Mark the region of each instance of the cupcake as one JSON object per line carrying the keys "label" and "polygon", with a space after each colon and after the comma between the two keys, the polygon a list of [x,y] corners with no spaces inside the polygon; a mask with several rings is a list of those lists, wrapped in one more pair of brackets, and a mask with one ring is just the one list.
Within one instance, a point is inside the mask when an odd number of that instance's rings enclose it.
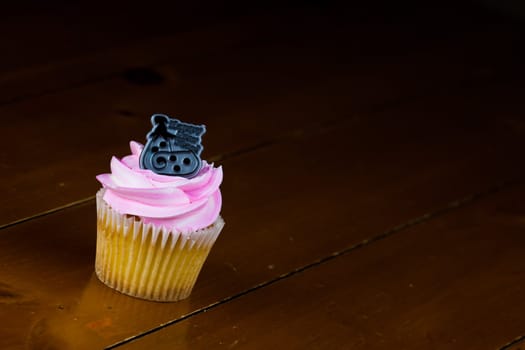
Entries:
{"label": "cupcake", "polygon": [[148,300],[163,301],[177,301],[189,296],[204,262],[225,223],[220,215],[221,203],[220,185],[223,177],[222,169],[199,158],[202,150],[201,139],[206,127],[181,122],[165,115],[157,114],[151,117],[153,127],[147,136],[147,142],[145,146],[137,142],[130,141],[131,154],[120,159],[113,157],[110,164],[111,173],[98,175],[97,180],[103,185],[96,195],[97,211],[97,243],[95,269],[97,277],[108,286],[128,295]]}

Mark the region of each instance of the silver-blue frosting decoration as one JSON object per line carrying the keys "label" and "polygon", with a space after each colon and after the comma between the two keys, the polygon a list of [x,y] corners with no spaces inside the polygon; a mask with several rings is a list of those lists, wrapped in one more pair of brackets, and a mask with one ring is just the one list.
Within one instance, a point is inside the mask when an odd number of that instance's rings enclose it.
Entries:
{"label": "silver-blue frosting decoration", "polygon": [[206,131],[205,125],[195,125],[182,122],[163,114],[154,114],[151,118],[151,122],[153,126],[152,130],[147,134],[147,142],[140,156],[140,167],[144,169],[149,169],[158,174],[164,175],[179,176],[190,178],[195,176],[200,170],[202,163],[200,157],[203,147],[201,143],[201,137]]}

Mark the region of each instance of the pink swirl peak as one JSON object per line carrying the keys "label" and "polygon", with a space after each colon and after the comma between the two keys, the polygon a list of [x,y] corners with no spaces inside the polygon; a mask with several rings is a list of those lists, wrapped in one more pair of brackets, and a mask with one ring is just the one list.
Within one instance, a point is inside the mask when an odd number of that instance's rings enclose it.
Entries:
{"label": "pink swirl peak", "polygon": [[131,155],[125,156],[122,160],[112,157],[111,162],[111,173],[98,175],[97,179],[105,189],[103,200],[119,213],[140,216],[145,223],[152,223],[158,226],[163,226],[170,230],[187,233],[209,226],[218,218],[221,207],[222,200],[219,188],[223,178],[222,167],[215,168],[212,164],[202,161],[202,167],[197,175],[191,179],[175,176],[159,175],[147,169],[141,169],[139,165],[139,157],[144,145],[131,140],[130,145]]}

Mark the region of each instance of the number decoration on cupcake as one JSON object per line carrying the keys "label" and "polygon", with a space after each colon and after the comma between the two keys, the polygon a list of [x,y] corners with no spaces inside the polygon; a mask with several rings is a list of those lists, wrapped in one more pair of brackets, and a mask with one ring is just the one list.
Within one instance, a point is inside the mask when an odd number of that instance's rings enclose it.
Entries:
{"label": "number decoration on cupcake", "polygon": [[152,129],[147,135],[147,142],[140,156],[140,167],[144,169],[149,169],[160,175],[179,176],[187,178],[192,178],[198,173],[202,165],[200,157],[203,147],[201,143],[201,137],[206,131],[205,126],[186,123],[180,121],[162,114],[156,114],[151,117]]}

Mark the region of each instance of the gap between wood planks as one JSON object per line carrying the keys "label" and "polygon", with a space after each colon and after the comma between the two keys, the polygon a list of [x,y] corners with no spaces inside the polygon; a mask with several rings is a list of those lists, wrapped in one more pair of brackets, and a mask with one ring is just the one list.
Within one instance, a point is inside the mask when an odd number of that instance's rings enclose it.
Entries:
{"label": "gap between wood planks", "polygon": [[[466,206],[478,200],[482,199],[502,190],[502,189],[515,186],[523,182],[523,178],[519,178],[499,183],[483,191],[468,195],[462,198],[449,202],[446,206],[431,212],[424,214],[369,238],[307,264],[292,270],[273,279],[263,282],[230,296],[175,319],[143,332],[120,341],[105,348],[107,350],[111,350],[153,333],[160,330],[184,321],[192,317],[212,310],[224,304],[271,285],[275,283],[326,263],[341,256],[349,254],[356,250],[399,233],[408,229],[446,214],[452,211]],[[498,350],[507,350],[511,346],[524,340],[525,336],[522,336]]]}
{"label": "gap between wood planks", "polygon": [[522,349],[520,347],[516,348],[513,347],[516,346],[520,344],[525,342],[525,335],[522,335],[514,339],[508,343],[499,348],[498,350],[510,350],[515,349],[513,350],[518,350]]}

